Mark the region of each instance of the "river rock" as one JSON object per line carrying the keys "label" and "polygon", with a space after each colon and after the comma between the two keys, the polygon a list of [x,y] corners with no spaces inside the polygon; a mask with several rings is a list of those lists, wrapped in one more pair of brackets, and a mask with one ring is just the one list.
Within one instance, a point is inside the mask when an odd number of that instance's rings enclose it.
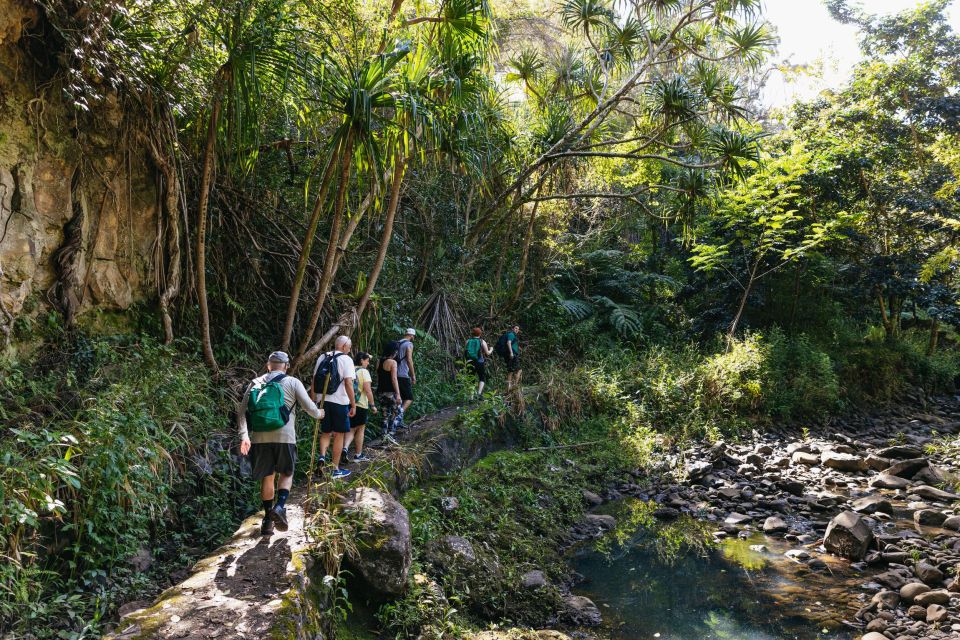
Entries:
{"label": "river rock", "polygon": [[950,601],[950,593],[944,589],[938,589],[918,594],[913,601],[922,606],[928,606],[932,604],[947,605]]}
{"label": "river rock", "polygon": [[846,472],[854,472],[865,471],[867,467],[865,460],[858,456],[848,453],[844,453],[831,449],[822,452],[820,461],[823,466]]}
{"label": "river rock", "polygon": [[897,460],[922,458],[924,452],[918,447],[907,445],[895,445],[876,450],[875,454],[880,457],[888,458]]}
{"label": "river rock", "polygon": [[828,525],[824,539],[824,547],[831,553],[851,560],[858,561],[862,559],[873,540],[873,533],[860,516],[853,512],[846,511],[833,518]]}
{"label": "river rock", "polygon": [[914,512],[914,520],[918,525],[927,526],[939,526],[946,520],[946,516],[938,511],[926,509],[922,509]]}
{"label": "river rock", "polygon": [[573,625],[580,626],[598,626],[601,622],[601,615],[599,610],[592,600],[586,597],[574,595],[568,595],[563,598],[566,609],[566,616]]}
{"label": "river rock", "polygon": [[785,479],[778,483],[782,490],[795,496],[802,496],[805,491],[806,485],[802,482],[798,480]]}
{"label": "river rock", "polygon": [[701,479],[708,474],[714,469],[714,465],[706,461],[701,460],[690,463],[686,469],[690,481],[696,481]]}
{"label": "river rock", "polygon": [[869,485],[874,488],[891,489],[903,489],[910,486],[912,484],[910,480],[885,473],[881,473],[870,480]]}
{"label": "river rock", "polygon": [[944,577],[942,571],[925,561],[919,561],[914,569],[915,575],[923,582],[928,585],[934,586],[938,586],[942,584]]}
{"label": "river rock", "polygon": [[459,501],[456,497],[448,496],[441,498],[441,510],[445,513],[451,513],[457,510],[460,506]]}
{"label": "river rock", "polygon": [[531,590],[538,590],[547,586],[548,582],[544,573],[539,570],[533,570],[526,573],[521,576],[521,583],[524,589]]}
{"label": "river rock", "polygon": [[865,461],[868,467],[876,471],[882,471],[891,466],[892,462],[889,458],[884,458],[871,454],[866,457]]}
{"label": "river rock", "polygon": [[728,515],[724,521],[726,524],[735,525],[740,525],[748,523],[752,521],[753,517],[748,515],[735,512],[733,512]]}
{"label": "river rock", "polygon": [[796,465],[815,466],[820,464],[820,456],[813,453],[802,451],[795,451],[791,456],[791,460],[792,464]]}
{"label": "river rock", "polygon": [[960,516],[951,516],[944,521],[941,526],[945,529],[953,531],[960,531]]}
{"label": "river rock", "polygon": [[805,550],[801,549],[793,549],[787,551],[784,555],[792,560],[799,563],[803,563],[811,559],[811,554]]}
{"label": "river rock", "polygon": [[901,587],[900,592],[901,597],[906,603],[911,604],[913,603],[917,596],[931,591],[930,587],[923,583],[919,582],[912,582]]}
{"label": "river rock", "polygon": [[907,615],[911,618],[915,620],[921,620],[921,621],[926,619],[927,612],[926,608],[918,605],[914,605],[909,607],[907,611]]}
{"label": "river rock", "polygon": [[736,487],[722,487],[717,491],[718,495],[722,496],[725,498],[733,500],[741,497],[741,490]]}
{"label": "river rock", "polygon": [[585,503],[590,506],[593,507],[601,505],[603,502],[602,498],[597,494],[588,490],[582,490],[582,496]]}
{"label": "river rock", "polygon": [[585,519],[586,523],[591,527],[605,531],[613,530],[616,526],[616,521],[614,517],[610,515],[590,514],[586,514]]}
{"label": "river rock", "polygon": [[664,520],[668,521],[675,520],[680,517],[680,512],[677,508],[663,506],[656,509],[653,513],[654,517],[659,520]]}
{"label": "river rock", "polygon": [[432,563],[441,568],[446,569],[457,563],[473,564],[477,559],[474,547],[470,540],[461,536],[447,535],[429,542],[425,551],[425,555]]}
{"label": "river rock", "polygon": [[891,640],[886,636],[877,632],[870,632],[862,636],[861,640]]}
{"label": "river rock", "polygon": [[926,485],[919,485],[911,488],[910,493],[919,496],[924,499],[942,502],[948,502],[960,500],[960,495],[942,490]]}
{"label": "river rock", "polygon": [[947,619],[949,614],[947,609],[943,606],[938,604],[931,604],[926,609],[926,622],[929,624],[935,624],[943,622]]}
{"label": "river rock", "polygon": [[764,521],[763,528],[765,534],[782,533],[788,531],[789,527],[787,523],[783,519],[776,516],[770,516]]}
{"label": "river rock", "polygon": [[886,590],[882,590],[874,595],[871,599],[871,603],[875,603],[881,608],[896,609],[900,602],[901,597],[896,591]]}
{"label": "river rock", "polygon": [[905,478],[912,478],[918,472],[929,464],[926,458],[915,458],[899,462],[884,470],[884,474]]}
{"label": "river rock", "polygon": [[389,493],[366,487],[361,487],[349,490],[344,499],[344,509],[364,514],[365,524],[357,541],[357,552],[350,560],[357,572],[376,590],[387,594],[396,595],[403,593],[407,585],[412,556],[409,516],[405,508]]}
{"label": "river rock", "polygon": [[858,513],[867,514],[872,514],[878,512],[893,514],[893,508],[891,503],[880,496],[867,496],[854,501],[851,506],[852,510]]}

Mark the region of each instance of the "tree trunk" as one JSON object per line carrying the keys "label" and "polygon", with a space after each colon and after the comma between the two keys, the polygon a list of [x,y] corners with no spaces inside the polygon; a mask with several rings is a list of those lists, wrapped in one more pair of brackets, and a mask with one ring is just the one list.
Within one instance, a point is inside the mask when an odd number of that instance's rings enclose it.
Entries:
{"label": "tree trunk", "polygon": [[939,321],[935,319],[931,319],[931,328],[927,351],[927,355],[931,356],[935,353],[938,344],[939,328]]}
{"label": "tree trunk", "polygon": [[730,325],[727,335],[727,349],[729,350],[732,346],[735,335],[740,321],[744,312],[747,303],[748,297],[754,285],[759,263],[755,263],[749,275],[749,278],[743,292],[738,309]]}
{"label": "tree trunk", "polygon": [[[180,185],[176,171],[171,167],[169,162],[151,139],[150,148],[155,164],[164,176],[165,184],[164,206],[167,223],[167,243],[168,263],[166,283],[159,296],[159,301],[164,332],[164,344],[170,345],[174,339],[171,303],[179,292],[181,276],[180,226],[179,217]],[[162,249],[157,264],[163,266],[164,260]],[[162,216],[158,216],[158,225],[162,219]]]}
{"label": "tree trunk", "polygon": [[334,149],[325,168],[302,247],[291,290],[281,344],[284,350],[289,350],[294,322],[300,295],[313,243],[315,239],[317,227],[323,210],[332,176],[335,170],[337,155]]}
{"label": "tree trunk", "polygon": [[224,88],[229,79],[229,71],[221,66],[215,81],[206,140],[202,170],[199,197],[196,260],[196,274],[202,336],[202,345],[205,361],[215,374],[219,376],[219,369],[212,348],[209,313],[207,297],[205,266],[206,240],[206,230],[212,177],[215,161],[217,130],[221,113]]}
{"label": "tree trunk", "polygon": [[364,312],[371,298],[386,258],[393,232],[395,217],[398,208],[403,177],[406,169],[406,160],[398,156],[394,169],[389,200],[377,256],[369,274],[365,289],[355,308],[343,314],[336,324],[329,328],[294,364],[294,370],[304,362],[308,362],[319,354],[326,345],[331,340],[348,325],[352,328],[355,323],[352,319],[359,319]]}
{"label": "tree trunk", "polygon": [[297,359],[301,358],[312,340],[334,275],[334,265],[339,239],[352,161],[353,135],[351,131],[347,135],[342,152],[340,167],[340,180],[334,204],[333,218],[317,297],[311,315],[298,351]]}
{"label": "tree trunk", "polygon": [[539,201],[535,201],[531,210],[527,226],[522,253],[521,260],[518,271],[516,284],[512,295],[504,310],[510,310],[516,304],[523,292],[529,256],[529,252],[532,240]]}
{"label": "tree trunk", "polygon": [[386,258],[392,236],[395,217],[398,208],[402,183],[406,167],[406,161],[398,153],[393,175],[389,200],[377,256],[369,274],[366,287],[357,305],[357,312],[358,317],[362,315],[372,295]]}

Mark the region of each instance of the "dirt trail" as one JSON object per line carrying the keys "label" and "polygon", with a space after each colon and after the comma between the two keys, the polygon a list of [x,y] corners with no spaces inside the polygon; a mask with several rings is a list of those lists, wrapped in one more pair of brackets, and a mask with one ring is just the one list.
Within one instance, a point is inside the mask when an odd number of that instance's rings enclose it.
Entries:
{"label": "dirt trail", "polygon": [[[258,512],[245,520],[227,543],[194,565],[190,578],[162,593],[151,607],[129,612],[121,619],[115,634],[106,637],[121,640],[145,639],[228,640],[270,637],[281,633],[284,638],[310,638],[311,611],[306,598],[311,563],[309,534],[304,528],[304,508],[305,488],[295,486],[288,504],[287,514],[290,524],[287,532],[277,532],[268,537],[259,535],[262,513]],[[463,407],[451,406],[416,421],[400,432],[397,438],[401,445],[415,446],[419,440],[454,419]],[[392,446],[382,440],[369,443],[366,450],[374,462],[384,454],[384,447]],[[353,473],[344,486],[357,482],[371,465],[345,464]]]}

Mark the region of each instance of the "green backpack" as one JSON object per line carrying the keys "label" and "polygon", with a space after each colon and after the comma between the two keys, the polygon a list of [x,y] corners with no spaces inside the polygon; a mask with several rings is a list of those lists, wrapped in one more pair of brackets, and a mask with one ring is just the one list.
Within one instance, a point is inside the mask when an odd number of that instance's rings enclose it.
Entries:
{"label": "green backpack", "polygon": [[468,359],[476,361],[483,361],[481,354],[481,339],[476,337],[468,339],[465,351]]}
{"label": "green backpack", "polygon": [[279,383],[286,375],[282,374],[266,382],[261,386],[251,388],[247,409],[248,426],[252,432],[263,432],[274,431],[284,427],[289,417],[289,411],[285,404],[284,391]]}

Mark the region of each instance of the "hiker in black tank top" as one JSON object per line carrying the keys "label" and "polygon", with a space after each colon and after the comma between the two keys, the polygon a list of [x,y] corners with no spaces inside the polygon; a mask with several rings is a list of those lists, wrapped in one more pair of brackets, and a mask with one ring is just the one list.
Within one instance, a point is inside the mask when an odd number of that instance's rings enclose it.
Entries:
{"label": "hiker in black tank top", "polygon": [[388,436],[395,432],[398,424],[402,419],[402,403],[397,373],[398,365],[394,354],[382,354],[377,366],[377,388],[378,402],[383,409],[383,423],[385,432]]}

